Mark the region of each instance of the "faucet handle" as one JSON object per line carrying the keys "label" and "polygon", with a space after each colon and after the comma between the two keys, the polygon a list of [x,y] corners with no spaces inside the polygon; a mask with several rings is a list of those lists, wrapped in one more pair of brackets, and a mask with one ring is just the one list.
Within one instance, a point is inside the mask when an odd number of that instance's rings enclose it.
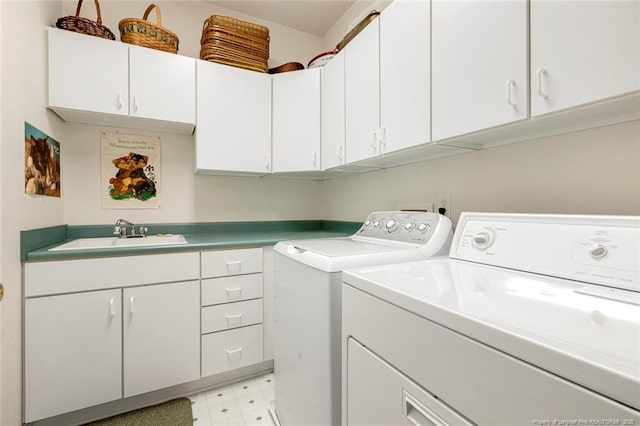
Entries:
{"label": "faucet handle", "polygon": [[139,229],[139,235],[145,237],[148,231],[148,228],[143,226],[140,226]]}
{"label": "faucet handle", "polygon": [[113,235],[119,236],[119,234],[120,236],[122,231],[121,228],[119,226],[115,226],[113,230]]}

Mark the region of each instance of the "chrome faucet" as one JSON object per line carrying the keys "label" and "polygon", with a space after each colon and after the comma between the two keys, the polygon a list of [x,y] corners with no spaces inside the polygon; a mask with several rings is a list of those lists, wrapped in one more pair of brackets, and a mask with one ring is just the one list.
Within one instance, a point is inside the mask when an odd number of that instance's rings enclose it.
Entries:
{"label": "chrome faucet", "polygon": [[135,238],[146,237],[146,233],[149,231],[147,227],[140,226],[136,234],[136,227],[133,223],[121,218],[116,221],[113,231],[113,234],[118,236],[121,238]]}

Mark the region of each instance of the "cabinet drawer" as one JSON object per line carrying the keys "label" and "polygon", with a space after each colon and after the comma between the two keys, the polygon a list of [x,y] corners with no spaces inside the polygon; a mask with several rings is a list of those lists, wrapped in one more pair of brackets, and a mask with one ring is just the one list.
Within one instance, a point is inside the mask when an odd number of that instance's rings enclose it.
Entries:
{"label": "cabinet drawer", "polygon": [[202,278],[220,277],[225,276],[255,273],[262,272],[263,268],[262,248],[255,248],[253,249],[231,250],[204,252],[202,254]]}
{"label": "cabinet drawer", "polygon": [[243,275],[202,280],[202,306],[219,304],[259,298],[263,297],[263,275],[259,273],[257,274]]}
{"label": "cabinet drawer", "polygon": [[194,280],[199,278],[199,254],[195,252],[180,253],[81,259],[26,263],[24,269],[25,297],[29,297],[52,294],[104,289],[118,287],[127,287],[148,284]]}
{"label": "cabinet drawer", "polygon": [[231,303],[212,306],[202,308],[202,333],[208,333],[262,323],[263,313],[263,299],[256,299],[241,302]]}
{"label": "cabinet drawer", "polygon": [[262,362],[263,358],[263,329],[261,324],[237,329],[204,335],[202,337],[202,377]]}

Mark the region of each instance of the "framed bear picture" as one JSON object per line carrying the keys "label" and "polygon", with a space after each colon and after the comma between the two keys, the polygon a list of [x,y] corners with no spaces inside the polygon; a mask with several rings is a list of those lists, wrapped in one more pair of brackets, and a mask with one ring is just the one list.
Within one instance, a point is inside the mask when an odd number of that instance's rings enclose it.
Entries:
{"label": "framed bear picture", "polygon": [[160,137],[101,132],[101,178],[102,206],[106,209],[127,209],[160,208],[161,181],[160,177],[161,157]]}

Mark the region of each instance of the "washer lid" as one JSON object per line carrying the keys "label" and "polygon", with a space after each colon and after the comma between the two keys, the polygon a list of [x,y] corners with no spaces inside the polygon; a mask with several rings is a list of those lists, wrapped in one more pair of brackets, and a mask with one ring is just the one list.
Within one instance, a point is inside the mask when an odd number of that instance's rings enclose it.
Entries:
{"label": "washer lid", "polygon": [[[640,295],[635,292],[610,288],[529,273],[441,258],[395,265],[369,267],[343,272],[344,282],[400,307],[532,364],[640,410]],[[605,295],[599,294],[604,289]]]}
{"label": "washer lid", "polygon": [[354,268],[373,265],[377,265],[411,261],[425,258],[423,254],[416,245],[412,244],[393,242],[377,243],[352,237],[338,238],[318,239],[278,242],[274,248],[276,252],[303,264],[307,265],[325,272],[340,272],[348,268]]}

